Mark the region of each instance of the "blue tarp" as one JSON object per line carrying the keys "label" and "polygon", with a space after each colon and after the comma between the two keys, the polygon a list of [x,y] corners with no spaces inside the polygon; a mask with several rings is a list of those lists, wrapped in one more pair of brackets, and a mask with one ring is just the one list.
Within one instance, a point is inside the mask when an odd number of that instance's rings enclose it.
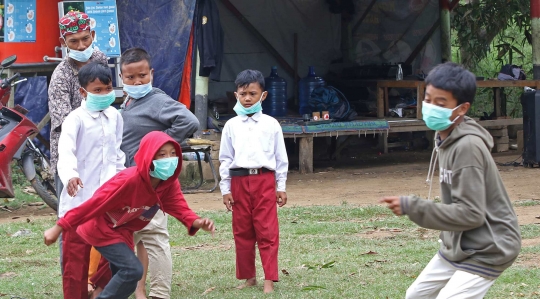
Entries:
{"label": "blue tarp", "polygon": [[117,0],[121,47],[122,52],[132,47],[140,47],[148,51],[152,58],[152,65],[154,72],[153,85],[161,89],[173,99],[177,99],[179,95],[181,79],[187,52],[195,7],[197,0],[163,0],[147,1]]}
{"label": "blue tarp", "polygon": [[[39,123],[48,112],[48,95],[47,76],[39,76],[37,77],[31,77],[27,78],[27,81],[17,84],[14,96],[14,103],[23,107],[29,111],[26,116],[35,124]],[[50,124],[48,124],[39,132],[46,140],[50,140]],[[36,139],[32,140],[48,155],[49,151]]]}

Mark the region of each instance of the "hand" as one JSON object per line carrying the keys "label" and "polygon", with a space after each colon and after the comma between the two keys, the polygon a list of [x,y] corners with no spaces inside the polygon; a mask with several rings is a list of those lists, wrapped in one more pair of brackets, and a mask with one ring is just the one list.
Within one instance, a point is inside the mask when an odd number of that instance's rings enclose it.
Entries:
{"label": "hand", "polygon": [[48,246],[56,242],[56,241],[60,235],[60,233],[64,230],[58,225],[56,225],[51,228],[45,231],[44,234],[44,244]]}
{"label": "hand", "polygon": [[277,190],[276,199],[277,203],[279,207],[280,207],[284,206],[287,202],[287,196],[286,192],[278,191]]}
{"label": "hand", "polygon": [[395,215],[400,216],[402,215],[402,212],[400,204],[400,198],[396,196],[393,196],[389,197],[384,197],[378,201],[381,203],[387,203],[387,207],[392,210],[392,211]]}
{"label": "hand", "polygon": [[77,194],[79,185],[82,189],[83,188],[83,184],[80,178],[76,177],[72,177],[68,182],[67,187],[67,191],[70,196],[73,197]]}
{"label": "hand", "polygon": [[211,232],[212,236],[214,236],[215,229],[214,222],[211,220],[207,218],[203,218],[201,219],[197,219],[193,224],[194,227],[197,228],[203,229],[203,230]]}
{"label": "hand", "polygon": [[232,212],[232,207],[234,204],[234,200],[231,193],[228,194],[224,195],[223,196],[223,202],[225,205],[227,209],[227,210]]}

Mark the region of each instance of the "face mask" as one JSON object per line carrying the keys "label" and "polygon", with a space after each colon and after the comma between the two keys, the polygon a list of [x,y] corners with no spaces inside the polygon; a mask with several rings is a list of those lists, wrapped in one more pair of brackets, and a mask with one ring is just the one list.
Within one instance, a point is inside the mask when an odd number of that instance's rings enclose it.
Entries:
{"label": "face mask", "polygon": [[461,104],[453,109],[445,108],[440,107],[433,104],[428,103],[424,102],[422,105],[422,109],[423,119],[425,122],[427,127],[432,130],[439,131],[443,131],[450,127],[454,122],[457,118],[452,121],[450,119],[452,112],[461,106]]}
{"label": "face mask", "polygon": [[262,109],[261,100],[264,93],[262,93],[260,98],[258,102],[254,104],[250,107],[249,108],[245,108],[237,97],[237,102],[233,109],[237,114],[238,115],[247,115],[256,113],[263,110]]}
{"label": "face mask", "polygon": [[[71,58],[80,62],[87,62],[90,58],[93,52],[94,48],[93,42],[90,46],[83,51],[73,50],[68,48],[68,56]],[[65,37],[64,40],[65,42]]]}
{"label": "face mask", "polygon": [[115,100],[115,94],[114,90],[107,94],[102,95],[96,94],[91,93],[85,90],[87,93],[86,102],[86,106],[89,111],[101,111],[107,109]]}
{"label": "face mask", "polygon": [[172,157],[168,158],[161,159],[155,160],[153,160],[154,170],[150,172],[150,176],[163,180],[166,180],[172,176],[173,176],[178,165],[179,158],[177,157]]}
{"label": "face mask", "polygon": [[150,81],[149,83],[140,85],[129,85],[123,84],[123,89],[130,97],[135,99],[139,99],[147,95],[152,89],[152,84]]}

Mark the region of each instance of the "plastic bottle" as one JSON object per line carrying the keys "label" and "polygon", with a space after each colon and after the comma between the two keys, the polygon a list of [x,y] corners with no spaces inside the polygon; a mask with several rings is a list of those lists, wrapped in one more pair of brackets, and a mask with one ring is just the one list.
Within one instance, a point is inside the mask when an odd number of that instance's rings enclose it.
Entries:
{"label": "plastic bottle", "polygon": [[282,117],[287,115],[287,83],[284,78],[279,77],[277,71],[277,67],[273,66],[271,69],[271,73],[269,77],[265,78],[265,88],[268,93],[266,99],[262,103],[263,113],[272,116],[278,117]]}
{"label": "plastic bottle", "polygon": [[398,68],[396,74],[396,79],[397,81],[402,80],[403,80],[403,70],[400,63],[399,65],[398,63]]}
{"label": "plastic bottle", "polygon": [[300,80],[299,85],[299,107],[300,105],[299,114],[301,115],[308,114],[312,113],[309,103],[310,96],[312,91],[317,87],[327,85],[323,78],[316,76],[313,66],[309,66],[309,71],[307,76]]}

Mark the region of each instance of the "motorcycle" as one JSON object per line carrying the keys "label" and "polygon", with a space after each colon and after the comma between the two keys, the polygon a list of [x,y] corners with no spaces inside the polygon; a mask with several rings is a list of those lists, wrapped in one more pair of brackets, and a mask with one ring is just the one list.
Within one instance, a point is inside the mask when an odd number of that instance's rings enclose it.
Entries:
{"label": "motorcycle", "polygon": [[[12,87],[21,82],[26,81],[26,79],[17,80],[20,76],[19,72],[12,76],[0,81],[0,198],[11,198],[15,197],[11,173],[11,161],[15,160],[19,168],[36,192],[47,205],[56,211],[58,207],[54,179],[49,173],[50,163],[46,156],[33,142],[30,137],[38,133],[39,131],[36,125],[25,116],[29,111],[19,105],[13,108],[8,108],[7,105],[11,92]],[[4,70],[15,62],[17,57],[14,55],[3,60],[0,64],[0,77]]]}

